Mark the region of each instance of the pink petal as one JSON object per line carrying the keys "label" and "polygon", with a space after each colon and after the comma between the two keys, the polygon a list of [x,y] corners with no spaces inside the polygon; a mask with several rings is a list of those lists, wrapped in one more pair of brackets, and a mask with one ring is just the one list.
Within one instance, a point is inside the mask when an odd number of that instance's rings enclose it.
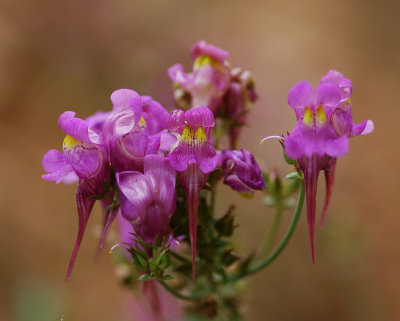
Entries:
{"label": "pink petal", "polygon": [[143,174],[138,172],[131,172],[127,171],[125,172],[121,172],[116,174],[117,183],[121,193],[120,197],[121,211],[124,218],[134,224],[138,224],[143,220],[147,213],[147,211],[153,199],[153,192],[149,178]]}
{"label": "pink petal", "polygon": [[209,44],[204,40],[199,40],[201,41],[196,42],[192,48],[191,51],[192,58],[195,59],[203,55],[212,57],[214,59],[222,63],[225,61],[229,54],[230,53],[217,47]]}
{"label": "pink petal", "polygon": [[187,121],[187,123],[193,127],[197,127],[202,126],[206,128],[209,127],[214,127],[215,123],[214,116],[210,109],[206,107],[199,107],[192,109],[189,110],[185,113],[185,117]]}
{"label": "pink petal", "polygon": [[292,87],[288,95],[288,103],[295,111],[298,120],[302,116],[304,108],[311,105],[314,100],[314,92],[312,86],[306,81],[301,81]]}
{"label": "pink petal", "polygon": [[128,89],[120,89],[113,92],[110,97],[111,101],[113,105],[113,111],[123,109],[128,109],[137,110],[141,108],[141,102],[140,95],[136,92],[134,90]]}
{"label": "pink petal", "polygon": [[333,107],[337,106],[340,102],[341,101],[341,97],[338,87],[330,83],[322,83],[317,87],[315,101],[316,99],[316,105],[329,106],[333,106]]}

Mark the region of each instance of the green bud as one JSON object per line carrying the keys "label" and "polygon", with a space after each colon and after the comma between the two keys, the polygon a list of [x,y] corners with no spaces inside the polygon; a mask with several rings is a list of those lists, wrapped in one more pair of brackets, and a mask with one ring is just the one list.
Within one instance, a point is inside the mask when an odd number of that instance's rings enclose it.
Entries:
{"label": "green bud", "polygon": [[167,249],[164,249],[159,255],[156,261],[157,266],[161,269],[164,270],[169,266],[170,261],[169,257],[169,253]]}
{"label": "green bud", "polygon": [[133,249],[130,251],[132,258],[132,262],[137,270],[141,271],[146,270],[147,266],[147,261],[144,257],[134,250]]}
{"label": "green bud", "polygon": [[290,173],[284,178],[289,179],[293,179],[298,180],[300,178],[298,172],[292,172]]}

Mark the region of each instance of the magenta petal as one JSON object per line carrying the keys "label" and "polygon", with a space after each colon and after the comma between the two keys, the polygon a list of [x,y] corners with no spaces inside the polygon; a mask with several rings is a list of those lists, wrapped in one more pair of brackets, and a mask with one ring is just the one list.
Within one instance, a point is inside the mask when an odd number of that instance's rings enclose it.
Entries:
{"label": "magenta petal", "polygon": [[79,248],[81,243],[90,214],[94,204],[95,200],[89,197],[88,189],[91,189],[92,182],[88,182],[84,180],[81,180],[78,187],[76,195],[76,199],[79,219],[79,222],[77,238],[69,264],[66,277],[66,282],[69,279],[74,265]]}
{"label": "magenta petal", "polygon": [[137,172],[133,172],[125,171],[127,172],[116,173],[116,177],[119,189],[120,189],[120,204],[121,212],[124,218],[134,224],[138,224],[143,221],[147,213],[147,211],[153,198],[153,192],[151,187],[151,183],[148,177],[141,173]]}
{"label": "magenta petal", "polygon": [[142,116],[146,121],[149,132],[150,135],[155,134],[166,128],[169,114],[160,103],[147,96],[142,96]]}
{"label": "magenta petal", "polygon": [[181,133],[185,125],[185,113],[183,110],[179,109],[177,109],[170,113],[167,123],[167,128],[171,131],[175,131]]}
{"label": "magenta petal", "polygon": [[209,44],[204,40],[199,40],[201,41],[196,42],[192,48],[191,51],[192,58],[195,59],[203,55],[212,57],[214,59],[222,63],[225,61],[229,54],[230,53],[226,51],[214,46]]}
{"label": "magenta petal", "polygon": [[329,71],[321,78],[320,82],[325,83],[329,83],[338,84],[345,78],[343,74],[333,69]]}
{"label": "magenta petal", "polygon": [[334,177],[337,160],[336,158],[331,158],[326,164],[324,169],[326,186],[326,193],[323,210],[320,220],[320,227],[322,227],[323,226],[326,215],[327,210],[330,202],[334,181]]}
{"label": "magenta petal", "polygon": [[93,131],[89,130],[88,125],[85,121],[79,118],[75,118],[75,112],[67,111],[59,116],[58,124],[61,129],[70,136],[78,140],[83,142],[88,143],[100,144],[101,141],[100,136]]}
{"label": "magenta petal", "polygon": [[196,162],[203,173],[208,173],[213,171],[216,167],[218,160],[218,156],[213,146],[208,142],[207,142],[202,146],[200,147],[199,152],[195,154]]}
{"label": "magenta petal", "polygon": [[320,150],[323,151],[318,154],[322,156],[324,154],[335,158],[343,156],[347,154],[349,147],[349,138],[345,135],[335,139],[329,138],[320,141]]}
{"label": "magenta petal", "polygon": [[175,188],[176,178],[176,171],[172,167],[168,159],[164,157],[156,155],[146,155],[144,162],[144,170],[145,174],[151,182],[154,193],[154,200],[159,206],[163,208],[163,216],[169,219],[171,215],[175,212],[176,206]]}
{"label": "magenta petal", "polygon": [[361,135],[367,134],[371,133],[374,129],[374,124],[372,120],[367,120],[359,124],[355,124],[352,129],[351,133],[351,137]]}
{"label": "magenta petal", "polygon": [[347,99],[351,96],[353,88],[353,86],[351,80],[346,78],[343,74],[335,70],[330,70],[329,72],[322,77],[320,82],[323,83],[331,83],[337,86],[340,92],[341,96],[341,101],[343,101]]}
{"label": "magenta petal", "polygon": [[113,130],[116,136],[122,136],[130,132],[136,125],[139,121],[140,117],[140,114],[136,113],[129,109],[127,109],[113,115],[110,119],[110,124],[114,125],[113,126]]}
{"label": "magenta petal", "polygon": [[57,184],[62,181],[66,183],[71,183],[77,181],[77,178],[71,165],[66,163],[65,155],[56,150],[50,150],[44,155],[42,163],[44,170],[51,173],[42,175],[42,178],[49,181],[56,181]]}
{"label": "magenta petal", "polygon": [[191,109],[186,112],[185,115],[187,122],[187,123],[193,127],[197,127],[202,126],[205,128],[210,127],[214,127],[215,123],[214,116],[210,109],[206,107],[196,107],[198,108]]}
{"label": "magenta petal", "polygon": [[331,118],[331,124],[335,131],[338,135],[339,136],[345,135],[350,136],[351,133],[353,128],[353,123],[351,114],[350,114],[342,109],[338,108],[332,113]]}
{"label": "magenta petal", "polygon": [[107,112],[99,111],[94,114],[90,116],[85,120],[89,128],[90,129],[99,135],[102,133],[104,123],[111,114],[111,112]]}
{"label": "magenta petal", "polygon": [[110,97],[111,101],[113,105],[113,111],[121,109],[127,109],[129,108],[135,111],[141,108],[141,102],[140,95],[136,92],[132,90],[128,89],[120,89],[113,92]]}
{"label": "magenta petal", "polygon": [[321,105],[330,107],[334,107],[338,105],[339,104],[341,100],[341,96],[339,91],[337,87],[334,85],[330,83],[321,83],[323,84],[319,84],[316,90],[316,95],[315,99],[317,105]]}
{"label": "magenta petal", "polygon": [[288,95],[288,103],[295,111],[298,120],[302,116],[304,108],[307,106],[311,106],[314,100],[314,92],[312,86],[306,81],[301,81],[292,87]]}
{"label": "magenta petal", "polygon": [[68,163],[70,164],[78,176],[83,179],[90,178],[97,174],[104,164],[104,156],[102,151],[96,146],[85,143],[81,143],[74,147],[70,148],[64,148],[64,154]]}
{"label": "magenta petal", "polygon": [[173,82],[176,82],[182,85],[191,80],[189,78],[186,74],[182,65],[180,64],[176,64],[168,68],[168,74],[170,78]]}
{"label": "magenta petal", "polygon": [[46,172],[52,172],[59,171],[65,164],[65,158],[63,154],[57,150],[53,149],[54,150],[49,150],[43,157],[42,163],[43,167]]}
{"label": "magenta petal", "polygon": [[186,170],[189,164],[195,163],[196,161],[189,149],[189,146],[183,142],[181,142],[168,157],[170,161],[171,165],[176,171],[180,172]]}

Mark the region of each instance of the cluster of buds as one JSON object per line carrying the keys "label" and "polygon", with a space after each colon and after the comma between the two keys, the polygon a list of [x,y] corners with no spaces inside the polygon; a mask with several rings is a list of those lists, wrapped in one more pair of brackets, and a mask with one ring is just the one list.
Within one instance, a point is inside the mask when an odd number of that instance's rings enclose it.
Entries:
{"label": "cluster of buds", "polygon": [[[245,150],[219,150],[213,145],[212,130],[215,125],[215,118],[223,109],[231,111],[241,122],[247,100],[255,101],[254,85],[250,85],[248,73],[230,69],[225,61],[227,52],[200,41],[192,48],[192,55],[196,59],[194,75],[185,75],[177,64],[169,69],[169,74],[190,92],[191,109],[176,109],[169,112],[158,102],[147,96],[141,96],[131,89],[120,89],[111,94],[112,109],[108,112],[98,112],[85,120],[76,117],[74,112],[68,111],[59,116],[59,126],[67,134],[63,144],[63,153],[53,149],[46,153],[43,159],[43,167],[49,173],[42,176],[47,180],[68,183],[79,181],[76,197],[79,220],[78,235],[67,273],[69,278],[95,200],[101,200],[104,210],[104,226],[100,244],[101,248],[106,234],[115,218],[129,225],[130,238],[125,236],[123,244],[128,244],[137,267],[145,273],[154,274],[154,261],[161,267],[161,276],[166,266],[166,249],[172,249],[183,236],[175,235],[170,226],[170,221],[177,208],[176,188],[184,188],[189,228],[189,235],[192,251],[193,280],[195,277],[196,243],[197,238],[199,197],[201,190],[206,186],[209,176],[213,172],[235,190],[248,195],[265,187],[259,167],[251,153]],[[148,249],[155,246],[161,247],[159,258]],[[120,229],[127,231],[126,225]]]}

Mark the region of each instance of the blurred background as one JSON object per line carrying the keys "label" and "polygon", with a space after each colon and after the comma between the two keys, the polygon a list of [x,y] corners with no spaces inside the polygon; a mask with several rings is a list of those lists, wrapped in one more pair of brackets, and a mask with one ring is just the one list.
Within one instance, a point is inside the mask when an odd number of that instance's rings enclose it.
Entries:
{"label": "blurred background", "polygon": [[[165,70],[177,61],[183,63],[187,71],[191,69],[190,47],[201,38],[230,52],[229,62],[253,72],[260,99],[253,109],[241,139],[241,146],[252,151],[265,170],[276,170],[284,176],[291,169],[283,163],[280,145],[274,140],[260,146],[259,141],[263,136],[285,133],[295,125],[295,114],[286,104],[288,90],[298,81],[306,79],[316,86],[323,74],[332,68],[343,72],[354,83],[353,108],[355,122],[373,119],[376,128],[373,134],[352,139],[349,154],[339,160],[333,197],[324,228],[316,231],[316,264],[312,265],[305,215],[288,247],[274,264],[252,278],[243,308],[248,320],[347,321],[400,320],[400,243],[398,239],[400,224],[399,170],[400,154],[398,141],[400,112],[398,96],[400,84],[400,7],[398,1],[302,1],[170,0],[166,1],[108,0],[63,1],[59,0],[1,0],[0,5],[0,119],[2,180],[0,198],[0,320],[12,321],[83,320],[129,320],[125,312],[129,295],[118,283],[112,258],[106,252],[96,263],[94,259],[101,220],[100,207],[93,212],[70,282],[64,283],[65,273],[76,235],[78,221],[74,201],[75,187],[43,181],[42,156],[50,148],[60,148],[65,134],[56,126],[59,114],[66,110],[76,110],[78,117],[85,118],[99,109],[111,109],[110,94],[117,88],[132,88],[144,95],[150,95],[170,110],[173,106],[171,83]],[[237,203],[238,231],[237,242],[243,252],[254,248],[270,225],[273,213],[262,205],[262,194],[258,195],[251,201],[240,198],[223,186],[217,206],[222,212],[231,201]],[[292,213],[286,213],[279,235],[284,233]],[[320,180],[319,208],[323,199],[324,183]]]}

